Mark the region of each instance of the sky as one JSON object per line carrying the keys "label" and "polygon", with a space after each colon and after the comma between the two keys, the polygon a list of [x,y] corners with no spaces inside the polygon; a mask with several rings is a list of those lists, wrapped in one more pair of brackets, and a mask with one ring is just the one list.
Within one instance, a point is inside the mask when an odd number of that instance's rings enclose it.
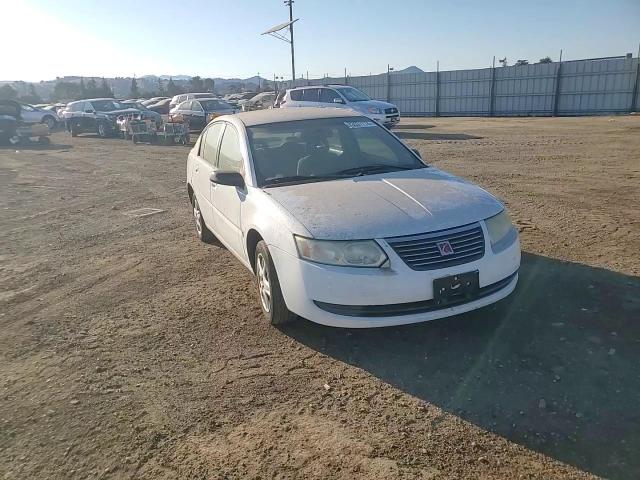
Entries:
{"label": "sky", "polygon": [[[432,72],[439,60],[441,70],[490,67],[493,58],[507,58],[511,65],[518,59],[533,61],[549,56],[556,61],[562,48],[564,59],[589,58],[637,53],[640,40],[640,0],[484,0],[296,0],[294,4],[296,72],[298,76],[343,76],[345,67],[351,76],[385,72],[388,64],[398,70],[413,65]],[[264,78],[291,77],[290,52],[288,43],[260,34],[272,26],[288,20],[288,9],[281,0],[0,0],[0,18],[4,18],[0,32],[0,80],[40,81],[67,75],[91,76],[198,75],[205,77],[244,78],[259,74]]]}

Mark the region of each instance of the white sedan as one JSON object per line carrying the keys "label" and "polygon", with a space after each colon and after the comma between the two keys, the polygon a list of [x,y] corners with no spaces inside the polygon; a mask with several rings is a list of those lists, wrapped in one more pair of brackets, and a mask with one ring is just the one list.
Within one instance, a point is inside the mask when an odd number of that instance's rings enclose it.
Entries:
{"label": "white sedan", "polygon": [[198,235],[205,242],[217,237],[255,276],[262,311],[272,324],[282,324],[300,316],[321,324],[349,328],[387,326],[419,322],[458,314],[489,305],[509,295],[516,287],[520,262],[519,237],[502,203],[483,189],[424,163],[419,155],[386,129],[359,114],[341,109],[296,108],[263,110],[219,117],[205,128],[188,156],[187,183]]}

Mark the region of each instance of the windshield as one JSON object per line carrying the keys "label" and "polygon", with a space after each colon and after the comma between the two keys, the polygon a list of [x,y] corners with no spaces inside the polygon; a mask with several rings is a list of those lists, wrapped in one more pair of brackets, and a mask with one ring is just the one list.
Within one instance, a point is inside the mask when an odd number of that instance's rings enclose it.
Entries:
{"label": "windshield", "polygon": [[133,108],[141,110],[148,110],[148,108],[139,102],[128,102],[124,103],[120,103],[120,108],[123,109],[129,109]]}
{"label": "windshield", "polygon": [[348,101],[353,102],[362,101],[366,101],[371,100],[366,94],[359,90],[353,87],[339,87],[341,88],[336,88]]}
{"label": "windshield", "polygon": [[318,181],[426,167],[412,152],[385,129],[372,121],[363,117],[336,118],[295,121],[254,126],[247,129],[258,185],[267,186]]}
{"label": "windshield", "polygon": [[217,110],[223,110],[232,109],[233,107],[226,103],[218,100],[200,100],[200,103],[204,109],[208,111]]}
{"label": "windshield", "polygon": [[132,108],[130,107],[123,107],[118,103],[112,100],[99,100],[95,101],[90,101],[95,110],[101,112],[107,112],[112,111],[119,110],[123,108]]}

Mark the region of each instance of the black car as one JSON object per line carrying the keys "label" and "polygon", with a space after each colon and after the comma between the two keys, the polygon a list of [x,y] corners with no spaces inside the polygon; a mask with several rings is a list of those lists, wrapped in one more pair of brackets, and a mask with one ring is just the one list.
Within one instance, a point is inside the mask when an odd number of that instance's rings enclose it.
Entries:
{"label": "black car", "polygon": [[204,98],[206,99],[190,100],[181,103],[170,112],[174,115],[180,114],[185,118],[191,130],[202,130],[208,123],[211,119],[217,116],[226,115],[236,113],[236,110],[230,105],[223,101],[212,98]]}
{"label": "black car", "polygon": [[69,103],[62,113],[65,121],[66,129],[70,132],[72,136],[76,136],[81,133],[96,133],[103,138],[115,135],[117,132],[117,125],[116,120],[119,115],[134,114],[144,114],[139,109],[133,108],[127,108],[115,100],[110,98],[101,98],[99,99],[90,99],[77,101]]}

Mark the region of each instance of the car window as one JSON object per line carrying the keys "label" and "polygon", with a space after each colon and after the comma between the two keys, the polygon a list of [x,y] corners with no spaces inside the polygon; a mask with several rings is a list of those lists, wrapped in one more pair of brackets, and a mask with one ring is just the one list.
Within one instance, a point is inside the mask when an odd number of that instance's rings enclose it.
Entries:
{"label": "car window", "polygon": [[95,110],[91,102],[85,102],[84,105],[84,112],[90,112],[95,111]]}
{"label": "car window", "polygon": [[182,103],[181,103],[178,108],[181,110],[190,110],[191,108],[191,101],[186,101]]}
{"label": "car window", "polygon": [[227,123],[221,142],[218,163],[218,169],[224,171],[230,171],[241,172],[242,158],[238,133],[235,127]]}
{"label": "car window", "polygon": [[342,100],[340,96],[335,90],[327,88],[323,88],[321,89],[320,90],[320,102],[325,103],[333,103],[335,98],[339,100],[339,101],[343,101]]}
{"label": "car window", "polygon": [[28,105],[22,104],[21,105],[21,109],[24,111],[34,111],[34,108]]}
{"label": "car window", "polygon": [[191,104],[191,108],[192,110],[201,112],[204,110],[198,101],[192,101]]}
{"label": "car window", "polygon": [[203,135],[204,137],[201,143],[201,150],[200,154],[206,161],[212,165],[215,165],[217,161],[218,143],[220,135],[224,127],[224,123],[220,122],[218,123],[214,123],[209,126]]}
{"label": "car window", "polygon": [[304,89],[303,92],[302,100],[304,101],[311,102],[318,102],[319,98],[319,93],[320,89],[318,88],[310,88],[308,89]]}
{"label": "car window", "polygon": [[303,90],[294,90],[290,91],[290,96],[292,100],[297,101],[301,101],[302,99]]}

